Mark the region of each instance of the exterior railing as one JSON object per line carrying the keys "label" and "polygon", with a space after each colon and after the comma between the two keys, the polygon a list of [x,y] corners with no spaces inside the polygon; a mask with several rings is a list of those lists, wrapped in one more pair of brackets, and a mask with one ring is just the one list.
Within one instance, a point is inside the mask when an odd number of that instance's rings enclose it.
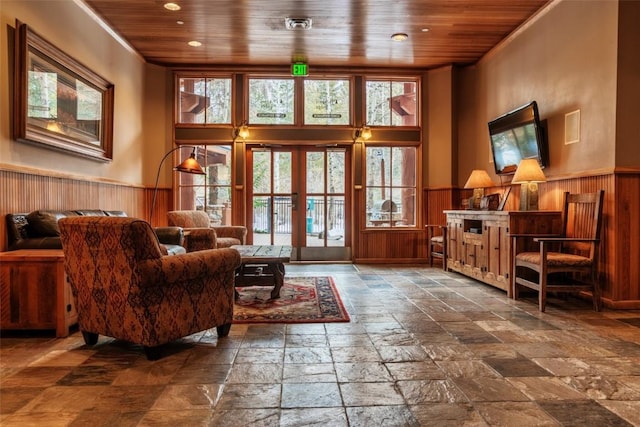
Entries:
{"label": "exterior railing", "polygon": [[[292,233],[293,215],[290,197],[254,197],[253,210],[253,233],[267,233],[288,234]],[[345,208],[343,198],[327,198],[327,205],[324,198],[318,198],[308,197],[306,211],[306,234],[317,234],[322,232],[327,228],[331,230],[344,230]],[[328,221],[325,228],[325,216]]]}

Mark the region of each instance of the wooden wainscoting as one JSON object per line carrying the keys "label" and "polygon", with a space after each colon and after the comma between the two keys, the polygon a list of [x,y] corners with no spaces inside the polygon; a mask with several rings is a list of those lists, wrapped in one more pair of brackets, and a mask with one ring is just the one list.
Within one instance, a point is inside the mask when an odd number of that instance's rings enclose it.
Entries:
{"label": "wooden wainscoting", "polygon": [[446,224],[446,217],[443,212],[445,210],[457,209],[459,206],[460,191],[452,188],[440,188],[438,189],[425,189],[423,198],[425,201],[424,205],[423,218],[425,218],[425,224],[431,224],[442,225]]}
{"label": "wooden wainscoting", "polygon": [[[9,167],[0,167],[0,212],[2,219],[0,230],[0,251],[7,250],[7,240],[5,216],[9,213],[29,212],[39,209],[90,209],[123,210],[130,216],[146,219],[154,190],[138,186],[60,174],[53,175],[50,171],[34,170],[15,170]],[[166,214],[172,205],[171,190],[161,189],[158,193],[153,221],[153,225],[167,225]]]}
{"label": "wooden wainscoting", "polygon": [[611,297],[619,308],[640,308],[640,173],[616,173],[615,178],[614,190],[616,195],[614,207],[615,220],[610,232],[615,236],[615,248],[614,257],[608,260],[607,267],[609,271],[611,286]]}
{"label": "wooden wainscoting", "polygon": [[[594,192],[601,189],[605,191],[603,211],[603,226],[601,238],[599,263],[600,281],[603,291],[604,306],[612,308],[640,309],[640,171],[625,171],[556,179],[539,184],[539,209],[544,210],[561,210],[564,191],[579,193]],[[518,210],[520,186],[514,184],[510,196],[510,209]]]}
{"label": "wooden wainscoting", "polygon": [[356,241],[356,258],[353,260],[357,263],[405,263],[426,262],[427,251],[425,241],[425,233],[423,229],[407,229],[409,230],[392,229],[385,227],[371,228],[360,232]]}

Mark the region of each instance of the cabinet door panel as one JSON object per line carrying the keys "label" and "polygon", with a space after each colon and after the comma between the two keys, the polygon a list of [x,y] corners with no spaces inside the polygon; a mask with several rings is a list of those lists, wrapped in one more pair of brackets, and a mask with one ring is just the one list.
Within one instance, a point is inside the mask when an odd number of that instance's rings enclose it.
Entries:
{"label": "cabinet door panel", "polygon": [[486,250],[487,258],[487,275],[489,280],[507,284],[509,271],[509,250],[508,227],[504,226],[500,224],[487,221],[485,229],[485,233],[487,240],[487,246]]}
{"label": "cabinet door panel", "polygon": [[462,234],[462,220],[451,219],[447,222],[448,226],[448,230],[447,234],[448,238],[448,246],[447,250],[448,254],[448,265],[451,264],[451,267],[456,266],[460,266],[464,258],[464,248]]}

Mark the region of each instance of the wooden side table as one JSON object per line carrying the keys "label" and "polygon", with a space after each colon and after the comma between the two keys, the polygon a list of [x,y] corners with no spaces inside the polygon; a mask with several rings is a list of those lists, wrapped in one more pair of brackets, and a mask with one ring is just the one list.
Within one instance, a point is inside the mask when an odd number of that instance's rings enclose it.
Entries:
{"label": "wooden side table", "polygon": [[69,335],[69,327],[77,322],[77,313],[70,286],[67,282],[64,270],[64,256],[62,250],[49,249],[19,250],[0,253],[0,330],[40,330],[55,329],[57,337],[65,337]]}

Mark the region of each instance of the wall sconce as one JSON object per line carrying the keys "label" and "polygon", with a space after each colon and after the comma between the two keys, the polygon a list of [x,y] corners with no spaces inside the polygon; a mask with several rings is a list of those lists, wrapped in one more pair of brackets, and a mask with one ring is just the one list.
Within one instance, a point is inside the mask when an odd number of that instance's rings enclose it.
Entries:
{"label": "wall sconce", "polygon": [[[202,175],[206,175],[196,158],[196,151],[197,147],[193,146],[193,150],[189,157],[173,169],[179,172]],[[179,146],[172,149],[164,155],[159,165],[156,178],[154,192],[152,202],[149,213],[149,224],[151,221],[156,201],[158,189],[159,177],[162,166],[165,160],[175,151],[185,147],[183,146]]]}
{"label": "wall sconce", "polygon": [[359,140],[365,141],[369,140],[372,136],[372,132],[369,126],[364,126],[356,129],[354,135],[354,141]]}
{"label": "wall sconce", "polygon": [[240,126],[234,129],[234,136],[233,140],[235,141],[238,137],[243,138],[241,139],[246,140],[250,135],[249,127],[247,126],[246,122],[243,122]]}
{"label": "wall sconce", "polygon": [[464,186],[465,189],[473,189],[473,195],[469,201],[469,208],[476,209],[480,208],[480,204],[481,200],[484,195],[484,188],[491,187],[495,185],[486,171],[487,170],[473,170],[467,181]]}
{"label": "wall sconce", "polygon": [[520,210],[523,211],[538,210],[538,182],[546,182],[546,178],[537,160],[535,159],[524,159],[520,161],[511,183],[515,184],[521,183],[520,202]]}

